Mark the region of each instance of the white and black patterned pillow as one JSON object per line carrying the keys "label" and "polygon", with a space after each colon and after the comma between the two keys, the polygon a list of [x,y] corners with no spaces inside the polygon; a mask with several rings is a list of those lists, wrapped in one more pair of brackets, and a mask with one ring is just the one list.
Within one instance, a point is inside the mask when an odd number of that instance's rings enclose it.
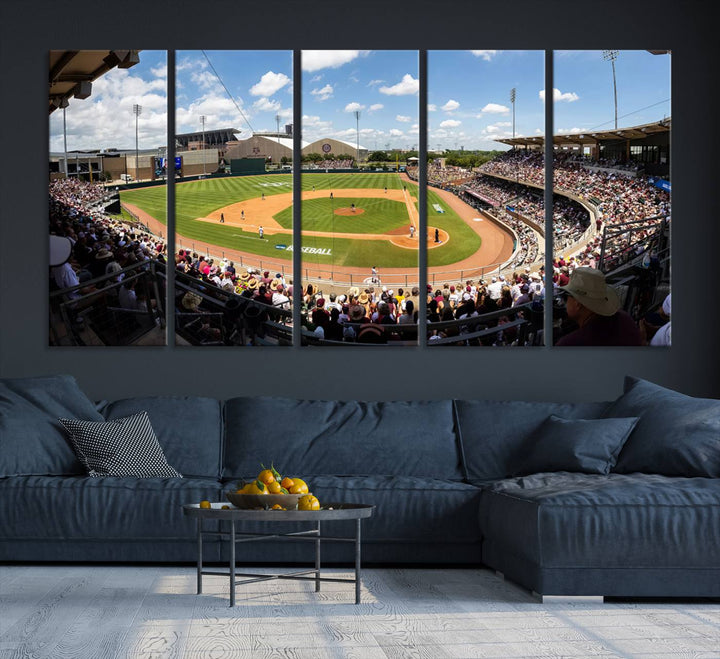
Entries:
{"label": "white and black patterned pillow", "polygon": [[158,477],[182,477],[182,475],[169,465],[150,423],[147,412],[143,411],[134,415],[103,422],[99,422],[68,419],[58,419],[69,433],[70,440],[78,458],[85,467],[90,476],[129,476],[145,478]]}

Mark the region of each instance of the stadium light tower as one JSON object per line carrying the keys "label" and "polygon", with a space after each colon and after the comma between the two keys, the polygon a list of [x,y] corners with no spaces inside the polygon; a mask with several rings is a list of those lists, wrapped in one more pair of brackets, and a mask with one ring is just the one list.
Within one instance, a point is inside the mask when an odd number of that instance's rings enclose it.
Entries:
{"label": "stadium light tower", "polygon": [[207,175],[206,174],[206,165],[205,160],[206,160],[204,152],[205,148],[205,126],[206,116],[201,114],[200,118],[202,125],[202,148],[203,154],[202,152],[203,164],[203,176]]}
{"label": "stadium light tower", "polygon": [[275,116],[277,131],[277,139],[278,145],[280,142],[280,124],[281,116],[277,113]]}
{"label": "stadium light tower", "polygon": [[615,120],[615,128],[617,131],[617,96],[616,77],[615,62],[619,54],[619,50],[603,50],[602,53],[603,58],[606,62],[608,60],[611,62],[613,75],[614,100]]}
{"label": "stadium light tower", "polygon": [[359,110],[354,111],[354,115],[356,119],[356,133],[357,139],[356,146],[357,144],[356,164],[359,164],[360,159],[359,156],[359,121],[361,113]]}
{"label": "stadium light tower", "polygon": [[510,91],[510,100],[512,104],[512,132],[513,140],[515,137],[515,109],[516,93],[516,89],[514,86]]}
{"label": "stadium light tower", "polygon": [[140,115],[142,111],[142,106],[138,104],[133,104],[133,112],[135,116],[136,130],[136,147],[135,176],[136,182],[139,178],[138,176],[139,168],[139,160],[138,137],[138,120]]}

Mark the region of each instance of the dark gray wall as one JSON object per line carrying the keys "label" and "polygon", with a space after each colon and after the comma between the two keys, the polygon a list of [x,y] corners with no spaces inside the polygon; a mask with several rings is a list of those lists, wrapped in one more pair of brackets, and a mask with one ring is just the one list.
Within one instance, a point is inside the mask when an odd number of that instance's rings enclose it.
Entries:
{"label": "dark gray wall", "polygon": [[[607,399],[620,393],[624,374],[633,374],[694,395],[720,397],[720,308],[717,304],[719,227],[717,204],[717,116],[713,100],[717,60],[717,40],[701,2],[551,1],[502,2],[414,0],[408,2],[315,0],[246,2],[134,1],[94,3],[6,0],[0,7],[2,62],[2,153],[12,155],[2,162],[0,221],[0,376],[12,377],[71,372],[91,396],[112,398],[141,393],[192,393],[223,397],[252,394],[337,398],[398,399],[472,397],[543,399]],[[404,349],[355,351],[351,349],[60,349],[47,347],[47,174],[46,61],[49,48],[164,48],[427,48],[537,48],[669,48],[673,50],[673,347],[669,349]]]}

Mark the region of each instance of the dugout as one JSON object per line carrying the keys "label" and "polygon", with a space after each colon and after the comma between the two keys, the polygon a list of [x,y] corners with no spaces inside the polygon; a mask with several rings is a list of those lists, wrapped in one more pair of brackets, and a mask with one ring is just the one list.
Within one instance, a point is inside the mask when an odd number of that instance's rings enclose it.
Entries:
{"label": "dugout", "polygon": [[252,174],[265,174],[265,157],[260,157],[258,158],[247,158],[231,159],[230,166],[231,174],[235,175]]}

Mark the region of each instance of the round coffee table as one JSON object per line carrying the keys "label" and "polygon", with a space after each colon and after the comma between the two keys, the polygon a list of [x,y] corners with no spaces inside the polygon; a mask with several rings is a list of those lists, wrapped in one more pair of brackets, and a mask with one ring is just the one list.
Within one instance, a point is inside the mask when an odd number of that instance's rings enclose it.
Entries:
{"label": "round coffee table", "polygon": [[[183,514],[197,519],[197,593],[202,594],[202,575],[212,575],[230,577],[230,607],[235,605],[235,585],[275,579],[314,580],[316,592],[320,591],[321,581],[355,583],[355,604],[359,604],[361,595],[361,521],[372,516],[375,506],[362,504],[334,503],[325,504],[319,511],[281,510],[252,510],[238,509],[221,502],[211,504],[212,508],[200,508],[199,504],[187,504],[183,506]],[[315,565],[312,569],[283,574],[236,573],[236,543],[279,538],[315,542]],[[355,579],[321,577],[321,541],[355,543]],[[229,573],[203,569],[203,536],[230,540]],[[315,528],[293,533],[245,533],[236,531],[236,522],[251,522],[270,523],[276,522],[310,522]],[[321,522],[331,522],[341,520],[355,520],[355,538],[325,536],[321,534]],[[203,520],[223,521],[229,522],[229,531],[212,532],[203,530]],[[235,577],[245,577],[240,582]]]}

